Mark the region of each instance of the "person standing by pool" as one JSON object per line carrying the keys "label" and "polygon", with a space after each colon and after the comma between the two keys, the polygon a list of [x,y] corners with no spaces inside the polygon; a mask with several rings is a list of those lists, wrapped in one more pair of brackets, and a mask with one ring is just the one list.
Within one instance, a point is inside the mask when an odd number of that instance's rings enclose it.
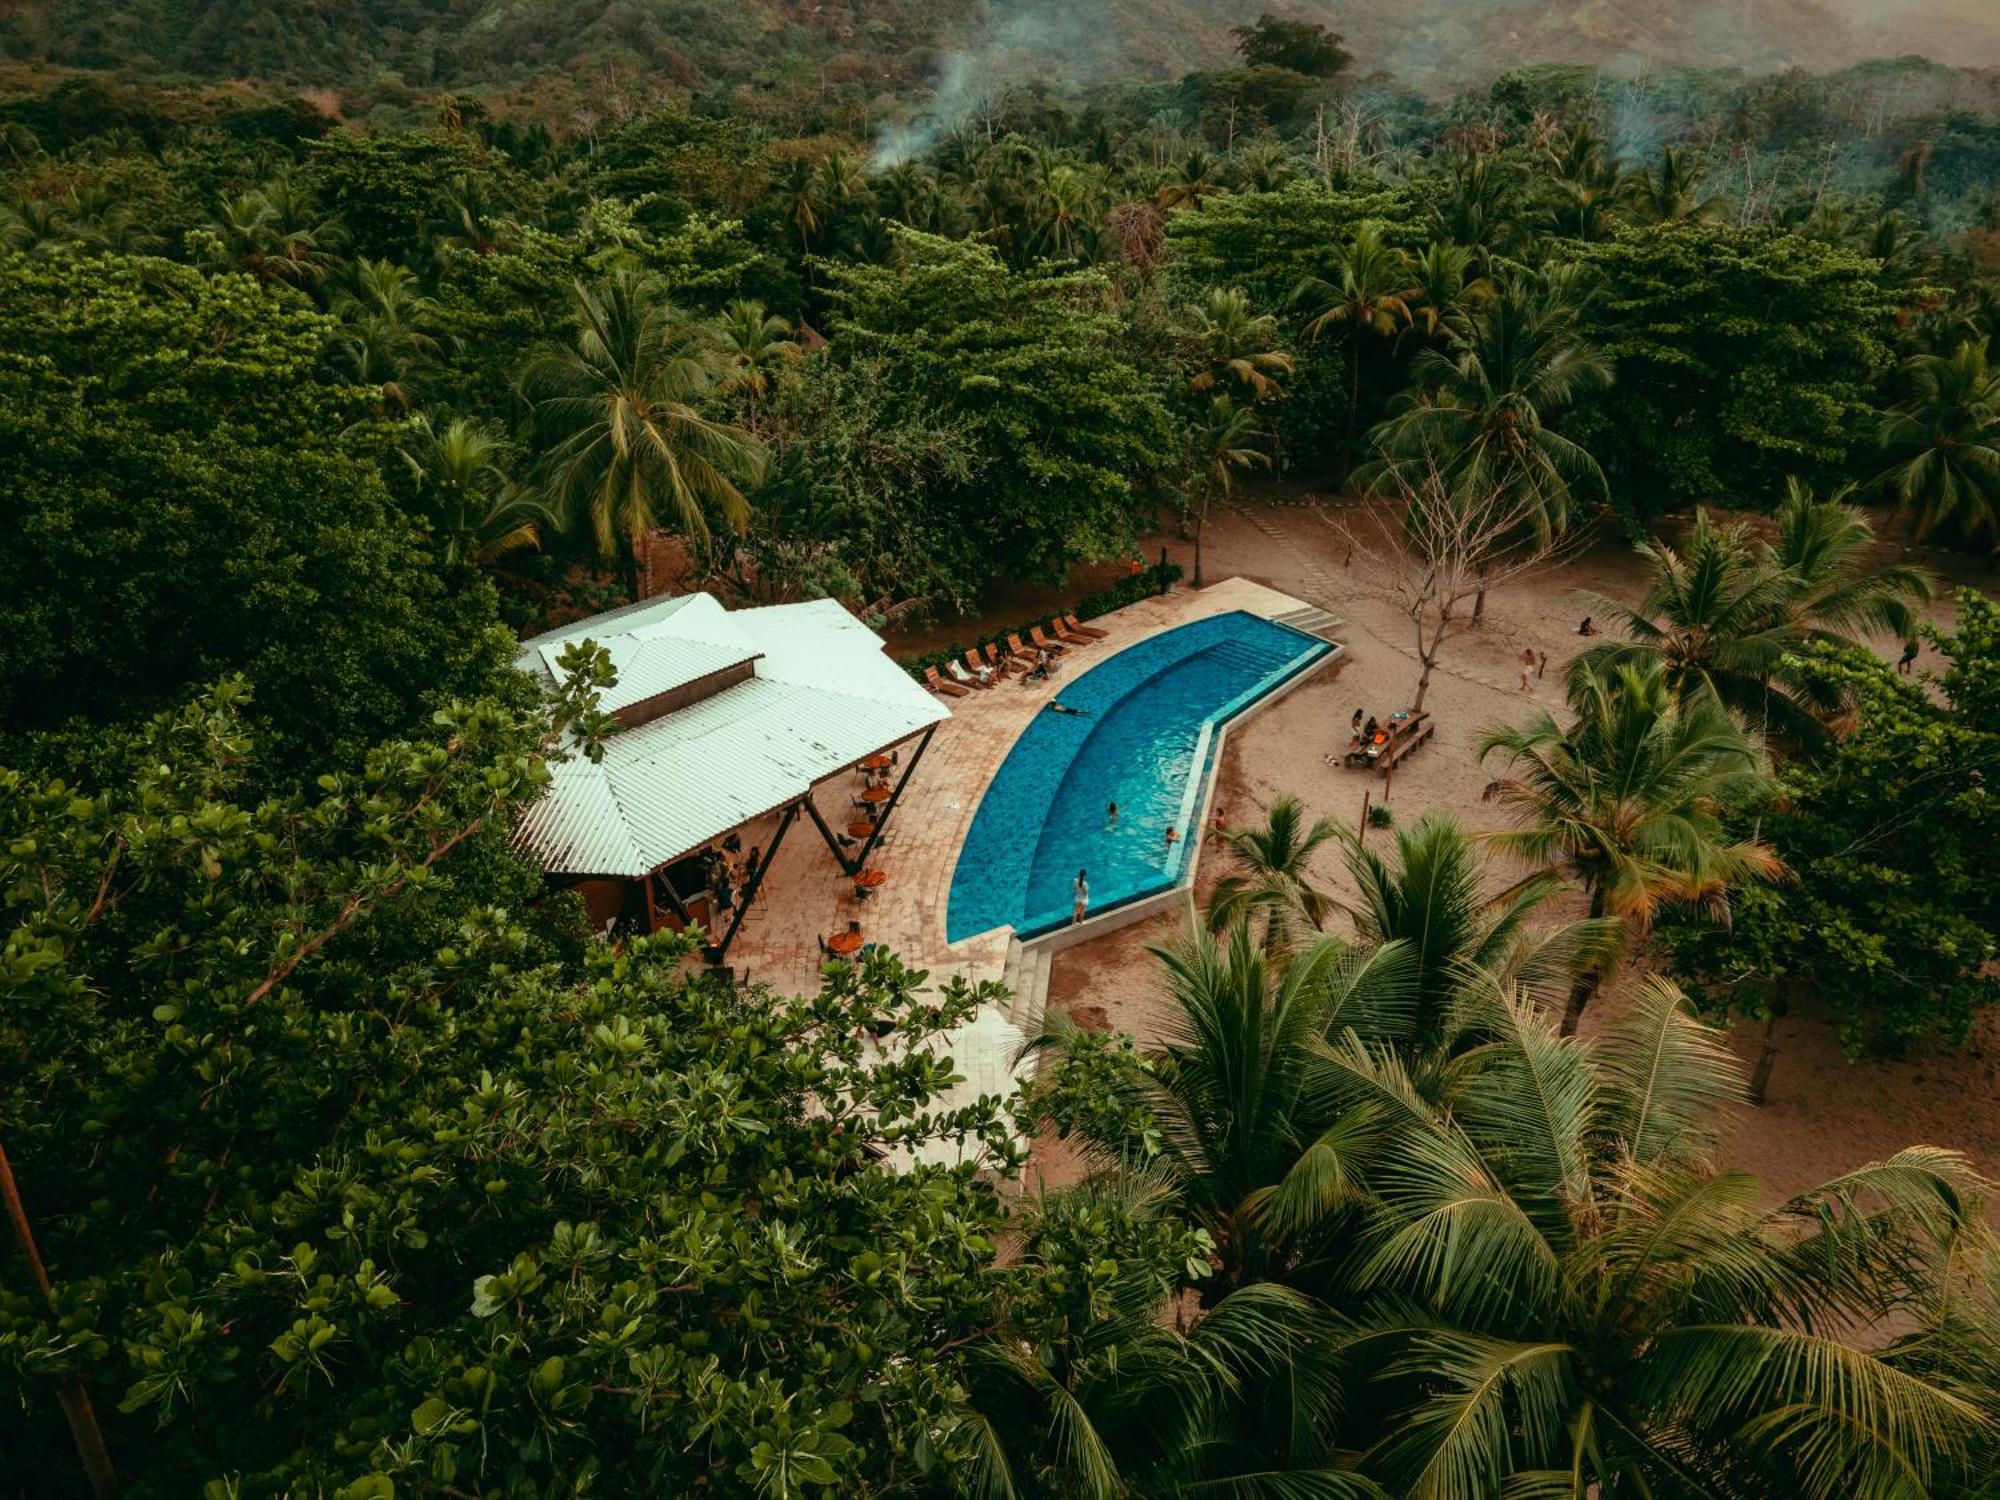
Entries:
{"label": "person standing by pool", "polygon": [[1180,837],[1177,829],[1170,824],[1165,831],[1164,842],[1169,851]]}
{"label": "person standing by pool", "polygon": [[1089,900],[1089,890],[1087,880],[1087,870],[1080,868],[1073,887],[1073,903],[1072,920],[1073,924],[1081,923],[1086,916]]}
{"label": "person standing by pool", "polygon": [[1118,824],[1119,812],[1118,805],[1115,800],[1108,803],[1107,810],[1107,829],[1115,830]]}

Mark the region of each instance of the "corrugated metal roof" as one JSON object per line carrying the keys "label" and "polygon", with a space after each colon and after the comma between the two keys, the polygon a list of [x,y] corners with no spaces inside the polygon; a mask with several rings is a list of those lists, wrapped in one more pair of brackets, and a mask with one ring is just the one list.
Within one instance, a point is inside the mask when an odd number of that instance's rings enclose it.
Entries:
{"label": "corrugated metal roof", "polygon": [[708,594],[692,594],[643,602],[572,623],[524,642],[517,660],[522,667],[552,684],[560,676],[559,657],[569,644],[589,638],[608,651],[619,680],[600,696],[600,707],[609,712],[631,706],[754,658],[759,653],[730,613]]}
{"label": "corrugated metal roof", "polygon": [[[950,716],[947,710],[883,653],[881,639],[833,600],[731,612],[725,617],[756,657],[752,678],[610,738],[599,765],[578,758],[557,767],[550,791],[526,814],[517,837],[554,873],[637,877],[806,792],[814,782]],[[588,620],[563,629],[565,639],[596,638]]]}

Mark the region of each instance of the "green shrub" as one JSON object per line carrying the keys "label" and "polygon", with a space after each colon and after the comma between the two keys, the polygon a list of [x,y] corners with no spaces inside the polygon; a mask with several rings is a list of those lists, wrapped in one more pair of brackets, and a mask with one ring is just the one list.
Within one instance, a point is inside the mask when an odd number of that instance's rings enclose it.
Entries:
{"label": "green shrub", "polygon": [[[1153,564],[1081,599],[1072,612],[1080,619],[1091,619],[1108,613],[1164,591],[1184,576],[1179,563]],[[1009,634],[1018,634],[1025,640],[1032,628],[1051,626],[1057,616],[1044,615],[976,637],[971,646],[955,641],[949,645],[902,662],[911,675],[921,681],[927,668],[944,668],[949,661],[962,660],[968,648],[983,651],[988,644],[1004,645]]]}

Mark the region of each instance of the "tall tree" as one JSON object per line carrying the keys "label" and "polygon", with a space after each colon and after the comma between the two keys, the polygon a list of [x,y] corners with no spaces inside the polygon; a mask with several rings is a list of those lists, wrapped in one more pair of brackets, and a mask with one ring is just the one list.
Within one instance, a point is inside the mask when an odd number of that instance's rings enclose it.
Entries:
{"label": "tall tree", "polygon": [[1906,517],[1911,538],[1917,541],[1940,529],[1967,543],[2000,546],[2000,371],[1990,366],[1986,338],[1962,340],[1949,355],[1917,354],[1906,361],[1899,374],[1903,398],[1881,418],[1878,440],[1885,462],[1882,484]]}
{"label": "tall tree", "polygon": [[1237,473],[1255,467],[1269,467],[1272,461],[1255,409],[1238,405],[1229,394],[1217,394],[1209,399],[1198,423],[1189,434],[1187,453],[1192,469],[1189,485],[1189,507],[1195,518],[1193,586],[1203,587],[1203,544],[1210,505],[1217,499],[1229,503]]}
{"label": "tall tree", "polygon": [[1411,305],[1421,292],[1413,278],[1407,252],[1387,240],[1384,224],[1372,221],[1361,223],[1348,241],[1335,248],[1329,273],[1306,276],[1292,292],[1292,302],[1306,313],[1305,333],[1316,339],[1337,328],[1345,330],[1348,348],[1349,380],[1346,440],[1351,448],[1357,426],[1361,400],[1361,361],[1364,337],[1386,342],[1408,322]]}
{"label": "tall tree", "polygon": [[1652,576],[1637,608],[1595,594],[1587,595],[1594,616],[1628,637],[1594,644],[1572,660],[1572,671],[1603,673],[1623,664],[1656,659],[1677,695],[1707,694],[1759,732],[1799,747],[1825,739],[1827,715],[1846,705],[1815,696],[1829,680],[1807,669],[1797,655],[1813,642],[1852,644],[1863,631],[1882,630],[1912,639],[1917,625],[1912,604],[1931,597],[1929,575],[1906,564],[1874,564],[1874,533],[1860,513],[1837,500],[1821,501],[1794,480],[1778,513],[1776,543],[1763,541],[1746,523],[1718,524],[1701,509],[1683,547],[1641,543]]}
{"label": "tall tree", "polygon": [[631,596],[639,597],[638,553],[645,536],[669,522],[700,547],[711,537],[710,512],[734,531],[746,525],[750,508],[738,484],[761,478],[767,458],[753,436],[704,413],[703,405],[715,392],[718,366],[709,329],[677,311],[647,277],[622,271],[596,286],[576,286],[573,342],[532,357],[521,374],[521,389],[532,405],[542,442],[541,465],[546,492],[557,509],[587,520],[603,557],[619,561]]}
{"label": "tall tree", "polygon": [[[1511,809],[1523,827],[1493,836],[1496,845],[1530,862],[1558,870],[1588,892],[1590,917],[1614,916],[1645,926],[1664,903],[1697,904],[1725,911],[1734,887],[1784,873],[1783,863],[1767,844],[1730,833],[1728,812],[1769,794],[1772,784],[1759,755],[1722,706],[1706,696],[1683,699],[1674,690],[1660,661],[1616,666],[1602,675],[1584,669],[1569,682],[1574,721],[1565,729],[1546,711],[1524,727],[1489,730],[1480,741],[1480,757],[1503,751],[1514,773],[1489,783],[1483,795]],[[1562,1034],[1570,1035],[1604,975],[1592,968],[1573,987],[1562,1020]]]}
{"label": "tall tree", "polygon": [[1218,881],[1208,901],[1208,924],[1215,933],[1261,919],[1263,950],[1275,957],[1287,953],[1303,927],[1317,934],[1334,908],[1333,899],[1314,884],[1311,869],[1314,854],[1337,835],[1335,824],[1323,816],[1307,824],[1304,806],[1295,796],[1285,795],[1274,800],[1263,825],[1229,829],[1224,837],[1233,868]]}

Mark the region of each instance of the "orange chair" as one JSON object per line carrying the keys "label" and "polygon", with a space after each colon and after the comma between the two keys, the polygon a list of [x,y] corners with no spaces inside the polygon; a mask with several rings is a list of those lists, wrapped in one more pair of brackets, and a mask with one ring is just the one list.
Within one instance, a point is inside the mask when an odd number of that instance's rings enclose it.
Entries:
{"label": "orange chair", "polygon": [[933,692],[946,696],[969,696],[971,690],[959,684],[948,681],[941,677],[935,665],[925,668],[925,683]]}
{"label": "orange chair", "polygon": [[1031,628],[1030,637],[1035,646],[1048,650],[1054,653],[1060,653],[1066,649],[1064,645],[1046,635],[1042,627],[1038,625]]}
{"label": "orange chair", "polygon": [[1061,618],[1057,617],[1051,620],[1048,627],[1050,634],[1057,639],[1074,646],[1084,646],[1091,643],[1089,638],[1068,629]]}
{"label": "orange chair", "polygon": [[1108,638],[1109,632],[1102,629],[1082,624],[1074,613],[1062,617],[1062,622],[1068,631],[1091,640],[1102,640]]}

